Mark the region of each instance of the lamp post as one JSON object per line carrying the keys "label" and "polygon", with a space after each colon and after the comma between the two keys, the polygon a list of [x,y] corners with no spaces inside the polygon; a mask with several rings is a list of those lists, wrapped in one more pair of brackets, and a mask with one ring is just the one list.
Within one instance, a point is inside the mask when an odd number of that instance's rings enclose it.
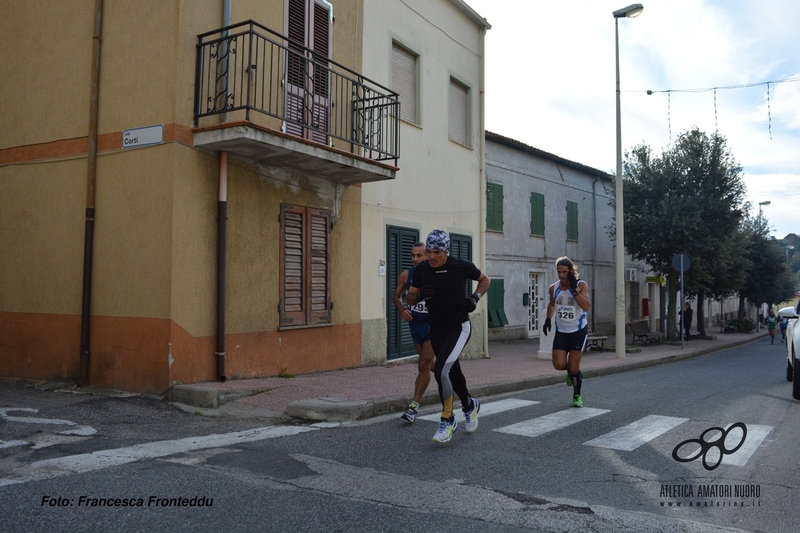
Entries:
{"label": "lamp post", "polygon": [[642,13],[644,7],[640,4],[633,4],[613,12],[615,23],[616,89],[616,214],[616,315],[615,325],[616,333],[616,358],[625,358],[625,306],[624,263],[625,257],[623,209],[622,156],[621,129],[619,58],[618,18],[634,18]]}

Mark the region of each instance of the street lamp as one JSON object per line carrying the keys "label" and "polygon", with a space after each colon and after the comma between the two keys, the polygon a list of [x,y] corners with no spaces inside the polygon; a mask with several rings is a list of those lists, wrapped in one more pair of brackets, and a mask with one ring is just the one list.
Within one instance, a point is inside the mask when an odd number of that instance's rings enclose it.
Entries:
{"label": "street lamp", "polygon": [[762,206],[767,206],[771,204],[771,201],[762,201],[764,202],[759,202],[759,219],[761,219],[762,215]]}
{"label": "street lamp", "polygon": [[622,157],[621,130],[619,55],[618,30],[618,18],[634,18],[642,13],[644,7],[640,4],[633,4],[613,12],[615,23],[616,82],[616,216],[616,319],[615,323],[616,335],[616,358],[625,358],[625,299],[624,262],[625,258],[623,208]]}

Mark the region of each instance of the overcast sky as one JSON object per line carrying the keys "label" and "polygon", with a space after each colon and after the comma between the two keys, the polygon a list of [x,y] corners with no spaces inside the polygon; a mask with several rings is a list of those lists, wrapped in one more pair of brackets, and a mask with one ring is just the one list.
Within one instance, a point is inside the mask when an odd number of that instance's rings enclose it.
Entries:
{"label": "overcast sky", "polygon": [[[643,0],[644,11],[637,19],[619,19],[622,138],[623,152],[644,142],[659,156],[679,134],[696,126],[709,135],[716,131],[725,136],[734,158],[743,167],[749,200],[754,207],[750,214],[758,214],[758,202],[771,201],[761,209],[778,239],[800,231],[800,19],[800,0]],[[611,12],[630,5],[630,0],[465,0],[493,26],[486,36],[486,129],[565,158],[614,174],[616,166],[614,19]],[[742,88],[724,87],[754,85]]]}

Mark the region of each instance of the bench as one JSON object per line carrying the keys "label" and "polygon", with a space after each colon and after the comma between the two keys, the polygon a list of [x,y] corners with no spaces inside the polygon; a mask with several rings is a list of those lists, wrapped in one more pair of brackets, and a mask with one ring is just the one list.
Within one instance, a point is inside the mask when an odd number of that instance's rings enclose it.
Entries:
{"label": "bench", "polygon": [[643,322],[636,322],[634,323],[628,323],[633,335],[631,345],[633,345],[637,342],[641,342],[645,346],[652,341],[659,345],[663,333],[659,332],[652,332],[647,324]]}
{"label": "bench", "polygon": [[604,336],[591,335],[587,337],[586,351],[588,351],[591,347],[596,347],[601,353],[603,350],[604,342],[610,337]]}

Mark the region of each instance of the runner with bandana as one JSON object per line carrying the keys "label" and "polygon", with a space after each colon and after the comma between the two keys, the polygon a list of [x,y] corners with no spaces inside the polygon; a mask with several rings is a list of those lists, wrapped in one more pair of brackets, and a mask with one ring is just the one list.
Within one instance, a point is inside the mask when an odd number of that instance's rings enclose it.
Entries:
{"label": "runner with bandana", "polygon": [[[477,430],[480,402],[470,396],[458,359],[470,337],[471,329],[469,314],[475,310],[480,299],[489,288],[490,278],[470,262],[449,257],[450,239],[447,233],[439,229],[431,231],[426,240],[428,259],[415,268],[413,279],[407,295],[407,302],[412,305],[425,300],[429,316],[431,344],[435,355],[434,377],[437,383],[443,408],[439,427],[433,438],[434,442],[442,443],[450,441],[458,426],[453,411],[454,394],[459,397],[466,420],[465,429],[468,434]],[[467,298],[465,288],[468,280],[478,281],[477,290]]]}

